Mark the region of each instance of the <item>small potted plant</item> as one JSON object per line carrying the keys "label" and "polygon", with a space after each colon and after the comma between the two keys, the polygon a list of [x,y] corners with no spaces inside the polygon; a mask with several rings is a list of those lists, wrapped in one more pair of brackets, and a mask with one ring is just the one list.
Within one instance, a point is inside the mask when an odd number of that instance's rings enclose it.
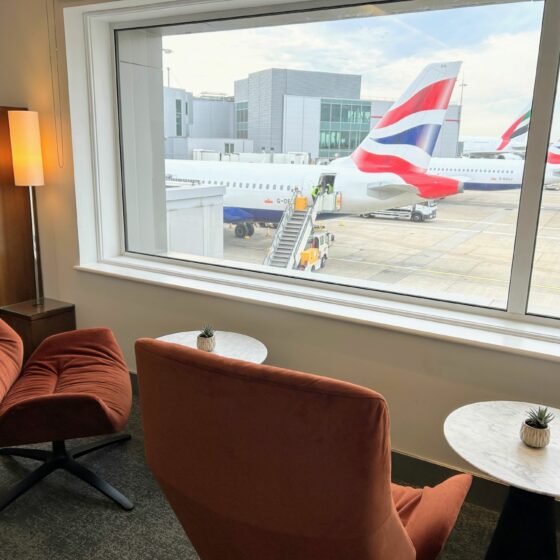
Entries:
{"label": "small potted plant", "polygon": [[212,352],[215,347],[215,338],[214,334],[215,332],[214,328],[210,325],[206,325],[200,333],[197,338],[197,348],[204,351],[208,352]]}
{"label": "small potted plant", "polygon": [[527,412],[528,416],[522,424],[520,434],[522,441],[527,445],[534,448],[542,448],[549,444],[550,440],[550,432],[549,423],[554,419],[554,415],[545,407],[538,407],[538,410],[532,409]]}

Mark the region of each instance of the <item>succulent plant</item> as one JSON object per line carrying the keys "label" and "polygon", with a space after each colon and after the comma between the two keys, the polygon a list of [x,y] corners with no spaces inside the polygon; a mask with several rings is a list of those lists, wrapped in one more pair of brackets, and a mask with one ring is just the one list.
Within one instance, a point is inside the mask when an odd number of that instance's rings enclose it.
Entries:
{"label": "succulent plant", "polygon": [[553,420],[555,416],[549,411],[547,407],[538,407],[538,409],[532,409],[527,412],[528,418],[527,416],[526,422],[529,426],[540,429],[546,429],[549,423]]}
{"label": "succulent plant", "polygon": [[203,329],[198,336],[204,338],[210,338],[214,336],[215,328],[211,325],[205,325]]}

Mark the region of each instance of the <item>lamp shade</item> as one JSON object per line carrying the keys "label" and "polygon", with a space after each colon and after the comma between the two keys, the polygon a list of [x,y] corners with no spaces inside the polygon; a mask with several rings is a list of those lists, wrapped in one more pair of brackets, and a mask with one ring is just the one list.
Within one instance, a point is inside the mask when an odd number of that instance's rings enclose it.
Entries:
{"label": "lamp shade", "polygon": [[9,125],[15,186],[35,186],[44,185],[43,169],[41,148],[38,113],[31,111],[8,111]]}

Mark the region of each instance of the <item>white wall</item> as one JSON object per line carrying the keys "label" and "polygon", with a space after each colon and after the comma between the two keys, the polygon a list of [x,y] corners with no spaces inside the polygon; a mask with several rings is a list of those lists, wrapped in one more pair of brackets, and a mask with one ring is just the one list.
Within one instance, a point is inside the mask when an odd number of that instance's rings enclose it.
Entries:
{"label": "white wall", "polygon": [[129,30],[119,34],[119,44],[121,115],[123,142],[123,160],[127,225],[127,246],[129,250],[155,254],[167,251],[165,186],[164,151],[164,110],[161,61],[162,39],[157,32],[150,30]]}
{"label": "white wall", "polygon": [[321,98],[317,97],[306,97],[300,96],[284,95],[283,145],[283,152],[287,153],[292,151],[309,153],[312,159],[316,159],[319,153]]}
{"label": "white wall", "polygon": [[187,159],[193,159],[193,150],[199,149],[215,151],[219,154],[225,154],[225,145],[226,143],[234,145],[233,150],[235,153],[244,152],[253,152],[253,140],[239,139],[232,137],[223,137],[221,138],[188,138],[187,143]]}
{"label": "white wall", "polygon": [[38,190],[39,216],[46,295],[76,303],[79,327],[106,325],[113,328],[124,350],[130,367],[134,369],[133,344],[138,337],[156,336],[178,330],[199,328],[209,322],[225,330],[236,330],[259,338],[270,348],[268,363],[329,375],[374,388],[385,395],[391,408],[393,445],[396,449],[453,465],[463,464],[444,442],[441,422],[452,409],[466,402],[487,399],[513,399],[545,402],[560,407],[559,368],[555,363],[414,336],[280,310],[75,271],[73,267],[78,261],[73,174],[61,19],[57,15],[61,91],[58,105],[58,92],[52,93],[45,5],[44,0],[28,0],[24,2],[2,2],[0,9],[0,66],[3,78],[0,84],[0,105],[25,105],[40,112],[47,186]]}
{"label": "white wall", "polygon": [[173,253],[223,258],[223,198],[227,188],[223,186],[185,186],[187,187],[174,186],[166,189],[167,209],[168,249],[170,256],[181,257]]}
{"label": "white wall", "polygon": [[192,116],[192,124],[190,128],[189,135],[193,138],[230,138],[234,136],[234,130],[235,106],[233,101],[199,98],[193,97],[191,110]]}
{"label": "white wall", "polygon": [[192,158],[192,148],[189,156],[189,138],[185,137],[167,137],[164,142],[165,148],[165,155],[166,159],[188,159]]}

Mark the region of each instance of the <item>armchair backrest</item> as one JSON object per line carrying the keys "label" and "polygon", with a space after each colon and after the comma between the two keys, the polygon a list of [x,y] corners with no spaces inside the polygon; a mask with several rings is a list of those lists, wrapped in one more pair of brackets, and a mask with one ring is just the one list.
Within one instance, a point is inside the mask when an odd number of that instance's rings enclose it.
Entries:
{"label": "armchair backrest", "polygon": [[19,375],[20,374],[23,360],[23,344],[18,334],[11,328],[4,321],[0,320],[0,403]]}
{"label": "armchair backrest", "polygon": [[228,359],[168,343],[145,339],[136,343],[137,364],[147,460],[167,498],[202,560],[289,560],[330,559],[335,560],[414,559],[415,552],[394,508],[390,486],[390,459],[389,417],[385,398],[370,390],[335,380],[274,367]]}

